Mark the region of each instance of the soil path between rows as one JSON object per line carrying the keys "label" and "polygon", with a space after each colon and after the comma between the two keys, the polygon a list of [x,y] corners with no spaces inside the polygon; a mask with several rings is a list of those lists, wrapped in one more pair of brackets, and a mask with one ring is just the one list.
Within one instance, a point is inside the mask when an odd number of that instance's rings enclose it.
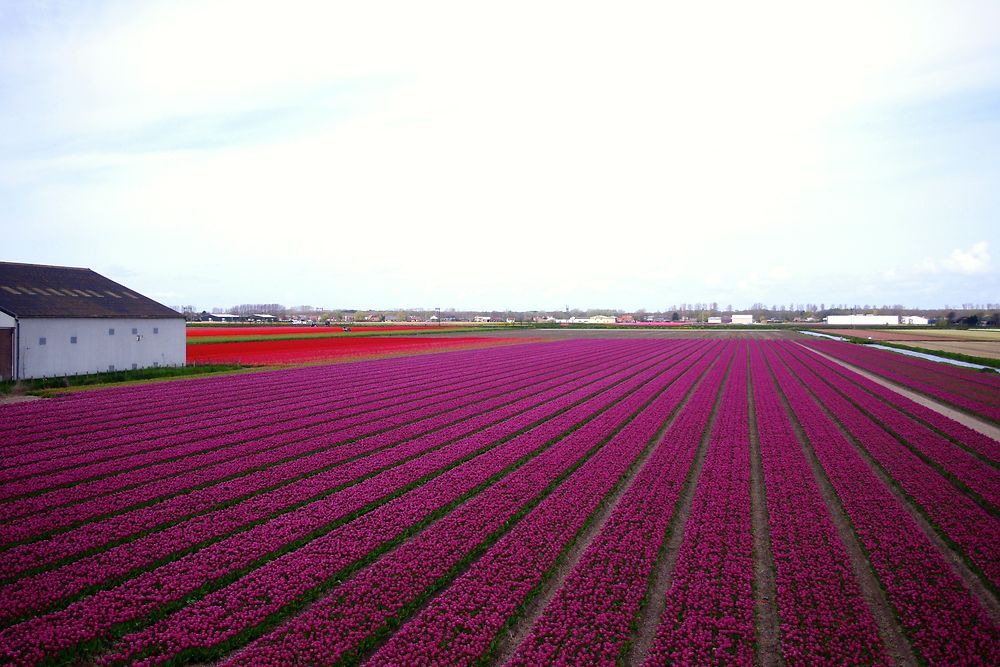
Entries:
{"label": "soil path between rows", "polygon": [[663,425],[654,443],[647,447],[631,467],[616,489],[607,497],[589,525],[579,534],[557,565],[551,576],[528,604],[515,624],[500,640],[489,663],[495,665],[503,665],[513,657],[521,644],[529,635],[535,623],[543,613],[606,523],[611,514],[639,476],[648,460],[659,447],[663,446],[673,424],[682,413],[710,371],[708,368],[690,389]]}
{"label": "soil path between rows", "polygon": [[677,503],[675,512],[669,523],[667,541],[652,574],[652,583],[639,613],[639,622],[628,651],[620,663],[631,667],[639,667],[646,659],[655,640],[657,630],[667,602],[667,594],[672,584],[672,575],[684,540],[686,527],[690,516],[694,497],[699,483],[724,392],[731,372],[731,365],[726,371],[713,402],[713,406],[698,446],[686,484]]}
{"label": "soil path between rows", "polygon": [[953,408],[882,377],[812,348],[798,343],[805,349],[839,365],[903,396],[917,403],[935,411],[980,433],[1000,442],[1000,427]]}
{"label": "soil path between rows", "polygon": [[756,420],[756,409],[752,382],[770,381],[770,377],[754,378],[748,371],[748,395],[749,413],[751,512],[753,544],[754,597],[755,641],[755,663],[764,667],[773,667],[785,664],[782,653],[779,614],[777,608],[775,570],[769,531],[769,513],[761,453],[759,433]]}
{"label": "soil path between rows", "polygon": [[[888,656],[897,667],[916,667],[918,662],[874,571],[840,503],[840,499],[828,478],[790,404],[784,390],[771,371],[771,379],[778,387],[780,400],[796,435],[837,533],[847,553],[857,582],[874,620]],[[777,360],[767,359],[768,365],[781,362]]]}

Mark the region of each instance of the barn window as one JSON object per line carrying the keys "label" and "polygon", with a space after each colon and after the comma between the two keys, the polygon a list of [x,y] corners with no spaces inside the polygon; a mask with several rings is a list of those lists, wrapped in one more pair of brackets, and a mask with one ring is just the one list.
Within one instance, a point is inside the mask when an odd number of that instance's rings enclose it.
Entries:
{"label": "barn window", "polygon": [[133,327],[131,331],[132,335],[137,335],[138,333],[138,329]]}
{"label": "barn window", "polygon": [[77,336],[71,336],[70,339],[70,343],[73,344],[77,344]]}
{"label": "barn window", "polygon": [[109,328],[109,336],[111,336],[115,335],[115,329],[113,328]]}
{"label": "barn window", "polygon": [[46,345],[47,342],[46,337],[40,337],[39,340],[39,346]]}
{"label": "barn window", "polygon": [[153,334],[158,334],[158,327],[153,327]]}

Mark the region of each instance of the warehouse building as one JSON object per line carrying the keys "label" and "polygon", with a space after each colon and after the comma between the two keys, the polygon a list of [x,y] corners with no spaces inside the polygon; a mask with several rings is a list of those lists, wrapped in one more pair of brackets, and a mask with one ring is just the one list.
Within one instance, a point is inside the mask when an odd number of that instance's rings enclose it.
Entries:
{"label": "warehouse building", "polygon": [[748,325],[753,324],[753,314],[732,314],[732,324],[744,325]]}
{"label": "warehouse building", "polygon": [[865,326],[886,325],[896,325],[900,324],[900,319],[898,315],[851,314],[853,315],[831,315],[824,319],[828,324],[835,325]]}
{"label": "warehouse building", "polygon": [[185,321],[182,315],[89,269],[66,267],[0,262],[0,379],[26,379],[165,366],[182,366],[185,362]]}

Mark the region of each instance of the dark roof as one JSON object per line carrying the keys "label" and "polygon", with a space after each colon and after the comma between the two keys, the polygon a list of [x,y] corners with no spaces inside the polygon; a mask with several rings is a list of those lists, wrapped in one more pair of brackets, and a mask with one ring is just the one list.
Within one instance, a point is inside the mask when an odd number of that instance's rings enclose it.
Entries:
{"label": "dark roof", "polygon": [[0,262],[0,310],[18,318],[139,318],[150,319],[183,318],[181,314],[115,282],[89,269],[68,267]]}

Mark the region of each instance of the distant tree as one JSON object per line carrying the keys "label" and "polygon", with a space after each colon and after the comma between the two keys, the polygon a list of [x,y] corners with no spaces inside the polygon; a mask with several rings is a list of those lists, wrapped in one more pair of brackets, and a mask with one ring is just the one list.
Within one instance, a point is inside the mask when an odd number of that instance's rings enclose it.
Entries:
{"label": "distant tree", "polygon": [[673,311],[671,315],[671,321],[672,321],[676,322],[680,320],[680,315],[677,311]]}

